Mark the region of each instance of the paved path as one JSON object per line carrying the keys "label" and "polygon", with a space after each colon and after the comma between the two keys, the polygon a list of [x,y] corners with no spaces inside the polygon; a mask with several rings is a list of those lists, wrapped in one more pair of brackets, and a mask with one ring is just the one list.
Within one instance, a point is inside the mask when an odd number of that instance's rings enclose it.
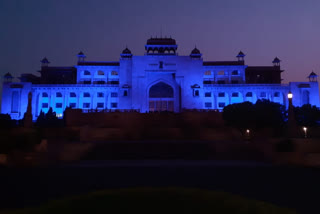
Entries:
{"label": "paved path", "polygon": [[320,183],[320,169],[287,167],[277,167],[266,164],[243,162],[191,161],[92,161],[47,168],[15,169],[0,168],[0,208],[21,207],[40,204],[50,199],[54,199],[101,189],[147,186],[157,187],[172,186],[201,188],[215,190],[230,192],[248,197],[271,202],[280,205],[298,209],[302,213],[320,213],[319,205]]}

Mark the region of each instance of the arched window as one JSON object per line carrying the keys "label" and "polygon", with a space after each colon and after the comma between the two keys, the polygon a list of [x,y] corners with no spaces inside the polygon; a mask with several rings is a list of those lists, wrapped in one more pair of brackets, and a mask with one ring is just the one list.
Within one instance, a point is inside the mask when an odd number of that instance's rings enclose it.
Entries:
{"label": "arched window", "polygon": [[83,94],[83,97],[90,97],[90,93],[86,92]]}
{"label": "arched window", "polygon": [[152,98],[172,98],[174,97],[174,93],[173,88],[169,85],[163,82],[159,82],[151,87],[149,93],[149,97]]}
{"label": "arched window", "polygon": [[91,75],[91,73],[87,70],[85,70],[84,73],[84,75]]}
{"label": "arched window", "polygon": [[247,92],[246,95],[246,97],[252,97],[252,92]]}
{"label": "arched window", "polygon": [[218,95],[218,97],[225,97],[225,93],[223,92],[219,92]]}
{"label": "arched window", "polygon": [[233,72],[232,70],[232,75],[238,75],[239,74],[238,70],[234,70]]}
{"label": "arched window", "polygon": [[42,95],[42,97],[48,97],[48,94],[45,92],[43,92]]}
{"label": "arched window", "polygon": [[56,95],[56,97],[62,97],[62,93],[61,92],[57,92]]}
{"label": "arched window", "polygon": [[218,72],[219,77],[221,75],[225,75],[225,71],[222,70]]}
{"label": "arched window", "polygon": [[76,93],[75,92],[71,92],[70,95],[70,97],[76,97]]}
{"label": "arched window", "polygon": [[104,75],[104,72],[100,70],[98,71],[98,75]]}
{"label": "arched window", "polygon": [[274,95],[274,97],[280,97],[280,93],[279,92],[275,92]]}
{"label": "arched window", "polygon": [[210,76],[211,75],[211,71],[205,71],[205,74],[203,75]]}
{"label": "arched window", "polygon": [[111,75],[118,75],[118,72],[117,71],[113,71],[112,70]]}
{"label": "arched window", "polygon": [[239,93],[237,92],[233,92],[232,95],[232,97],[239,97]]}

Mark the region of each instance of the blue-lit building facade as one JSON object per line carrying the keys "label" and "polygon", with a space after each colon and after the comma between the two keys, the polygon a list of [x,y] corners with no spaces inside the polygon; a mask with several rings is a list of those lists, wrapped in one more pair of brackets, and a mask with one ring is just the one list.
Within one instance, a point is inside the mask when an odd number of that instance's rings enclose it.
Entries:
{"label": "blue-lit building facade", "polygon": [[29,74],[22,74],[19,82],[12,82],[12,77],[9,73],[4,76],[1,113],[8,114],[14,119],[21,119],[26,111],[28,102],[28,93],[32,92],[32,111],[33,119],[38,118],[40,111],[47,112],[51,106],[58,117],[62,117],[66,107],[76,108],[85,111],[111,111],[116,110],[125,111],[134,110],[142,113],[157,111],[165,111],[180,112],[186,109],[211,110],[222,110],[226,105],[248,101],[255,103],[259,99],[267,99],[288,106],[287,94],[292,91],[294,107],[309,104],[319,106],[319,91],[316,73],[311,73],[308,82],[292,82],[288,84],[281,84],[281,75],[280,60],[276,57],[270,66],[249,66],[245,64],[245,54],[240,51],[235,61],[204,61],[199,50],[195,47],[188,56],[178,56],[177,51],[178,46],[173,38],[149,38],[145,47],[145,54],[141,56],[134,56],[128,48],[122,51],[119,61],[87,61],[85,54],[81,52],[77,55],[78,59],[77,65],[68,67],[50,67],[48,59],[44,58],[41,62],[40,76]]}

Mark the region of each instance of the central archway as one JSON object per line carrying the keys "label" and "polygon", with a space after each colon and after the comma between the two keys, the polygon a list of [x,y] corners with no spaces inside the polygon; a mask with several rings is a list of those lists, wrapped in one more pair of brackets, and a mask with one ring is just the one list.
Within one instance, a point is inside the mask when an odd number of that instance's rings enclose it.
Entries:
{"label": "central archway", "polygon": [[174,89],[169,85],[163,82],[159,82],[150,87],[149,92],[149,110],[150,112],[159,111],[174,111]]}

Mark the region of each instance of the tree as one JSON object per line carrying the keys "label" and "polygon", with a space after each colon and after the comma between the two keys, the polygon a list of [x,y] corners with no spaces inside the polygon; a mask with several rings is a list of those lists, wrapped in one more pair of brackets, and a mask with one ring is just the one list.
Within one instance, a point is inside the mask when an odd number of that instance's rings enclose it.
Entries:
{"label": "tree", "polygon": [[232,126],[238,129],[239,129],[243,134],[246,129],[251,129],[255,128],[255,117],[254,119],[255,112],[254,105],[250,102],[245,102],[241,103],[233,104],[226,106],[223,110],[223,118],[227,124],[228,125]]}
{"label": "tree", "polygon": [[285,107],[277,103],[272,102],[268,100],[258,100],[255,105],[250,102],[246,102],[228,105],[223,110],[223,118],[227,124],[238,129],[244,134],[246,129],[251,129],[255,130],[266,128],[271,128],[277,130],[281,129],[285,123],[286,115]]}
{"label": "tree", "polygon": [[309,126],[309,127],[313,126],[317,126],[319,121],[320,121],[320,110],[315,106],[311,106],[310,104],[306,104],[301,107],[295,107],[294,110],[296,120],[298,124],[298,125],[303,126]]}

